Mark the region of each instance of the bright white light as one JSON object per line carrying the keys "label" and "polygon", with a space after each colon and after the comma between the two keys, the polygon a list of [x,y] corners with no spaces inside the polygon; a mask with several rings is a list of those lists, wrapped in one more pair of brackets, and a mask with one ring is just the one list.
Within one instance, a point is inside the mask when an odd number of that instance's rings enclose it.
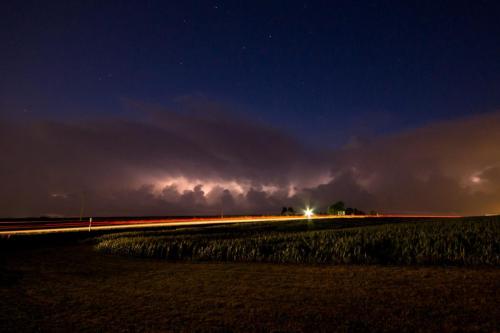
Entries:
{"label": "bright white light", "polygon": [[308,217],[306,218],[311,218],[314,214],[313,209],[309,208],[306,208],[304,211],[304,216]]}

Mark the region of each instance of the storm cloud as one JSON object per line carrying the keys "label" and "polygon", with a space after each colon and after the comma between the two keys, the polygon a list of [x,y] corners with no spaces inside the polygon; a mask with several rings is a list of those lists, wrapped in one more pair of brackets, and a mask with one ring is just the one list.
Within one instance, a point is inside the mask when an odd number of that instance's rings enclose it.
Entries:
{"label": "storm cloud", "polygon": [[127,101],[127,105],[141,113],[140,118],[122,117],[81,121],[17,120],[3,120],[0,125],[0,146],[3,161],[0,166],[0,216],[78,215],[83,199],[87,215],[170,215],[278,213],[283,205],[301,206],[309,204],[321,210],[338,199],[362,209],[386,212],[411,212],[476,214],[500,212],[500,112],[439,123],[334,150],[307,146],[292,134],[244,116],[236,116],[229,107],[209,102],[188,101],[181,110]]}
{"label": "storm cloud", "polygon": [[0,195],[0,215],[5,216],[18,216],[48,214],[57,215],[77,215],[83,197],[87,213],[97,215],[215,214],[223,210],[228,213],[274,212],[279,205],[304,186],[313,186],[321,183],[329,173],[329,166],[322,155],[307,148],[290,135],[257,121],[239,116],[217,103],[184,101],[181,111],[135,102],[127,101],[127,105],[141,113],[138,118],[97,119],[71,122],[31,120],[3,121],[0,130],[0,147],[5,161],[0,167],[1,186]]}
{"label": "storm cloud", "polygon": [[387,212],[418,213],[446,213],[469,214],[500,213],[500,113],[496,112],[472,117],[444,121],[413,130],[374,139],[336,152],[331,173],[334,179],[329,183],[309,190],[311,196],[325,205],[331,197],[344,197],[355,205]]}

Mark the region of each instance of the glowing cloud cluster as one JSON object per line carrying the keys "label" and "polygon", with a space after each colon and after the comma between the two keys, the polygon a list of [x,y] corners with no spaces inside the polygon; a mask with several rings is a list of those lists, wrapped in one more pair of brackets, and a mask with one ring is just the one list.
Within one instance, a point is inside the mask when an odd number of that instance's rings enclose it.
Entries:
{"label": "glowing cloud cluster", "polygon": [[78,215],[82,196],[86,201],[86,210],[93,215],[134,215],[219,214],[221,210],[229,214],[279,213],[282,206],[304,207],[310,203],[320,211],[333,202],[341,200],[364,210],[374,209],[381,212],[427,212],[477,214],[500,212],[500,112],[434,124],[422,128],[373,139],[369,142],[334,150],[307,147],[291,135],[264,124],[233,116],[222,107],[198,105],[189,112],[174,111],[133,102],[128,102],[146,116],[135,119],[98,119],[86,122],[24,121],[0,121],[0,149],[10,162],[0,164],[0,216]]}

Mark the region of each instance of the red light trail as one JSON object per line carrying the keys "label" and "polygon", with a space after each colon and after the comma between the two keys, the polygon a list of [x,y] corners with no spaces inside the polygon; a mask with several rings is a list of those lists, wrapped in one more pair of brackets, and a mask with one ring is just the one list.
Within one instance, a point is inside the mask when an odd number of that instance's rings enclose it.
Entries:
{"label": "red light trail", "polygon": [[348,216],[328,215],[300,216],[261,216],[221,217],[170,218],[137,220],[133,219],[92,221],[91,229],[88,221],[69,220],[65,221],[4,221],[0,222],[0,235],[6,236],[17,234],[35,234],[65,232],[73,232],[122,229],[153,228],[173,226],[187,226],[217,224],[242,223],[263,222],[279,222],[297,220],[345,219],[366,218],[457,218],[461,216],[455,215],[390,215],[354,215]]}

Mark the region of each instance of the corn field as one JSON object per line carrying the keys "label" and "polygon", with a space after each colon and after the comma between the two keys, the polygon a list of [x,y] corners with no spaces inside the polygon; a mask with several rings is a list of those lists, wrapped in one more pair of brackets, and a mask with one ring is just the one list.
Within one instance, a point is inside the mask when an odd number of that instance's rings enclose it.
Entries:
{"label": "corn field", "polygon": [[263,231],[254,226],[245,231],[245,227],[227,227],[212,228],[212,232],[198,232],[190,231],[186,233],[177,231],[161,232],[135,232],[106,235],[96,239],[96,249],[104,253],[139,257],[158,258],[170,260],[217,261],[325,264],[385,264],[412,265],[416,264],[433,265],[500,265],[500,220],[496,218],[475,218],[426,222],[398,223],[374,226],[358,226],[354,228],[327,229],[310,227],[302,221],[302,228],[295,228],[292,232],[263,227]]}

